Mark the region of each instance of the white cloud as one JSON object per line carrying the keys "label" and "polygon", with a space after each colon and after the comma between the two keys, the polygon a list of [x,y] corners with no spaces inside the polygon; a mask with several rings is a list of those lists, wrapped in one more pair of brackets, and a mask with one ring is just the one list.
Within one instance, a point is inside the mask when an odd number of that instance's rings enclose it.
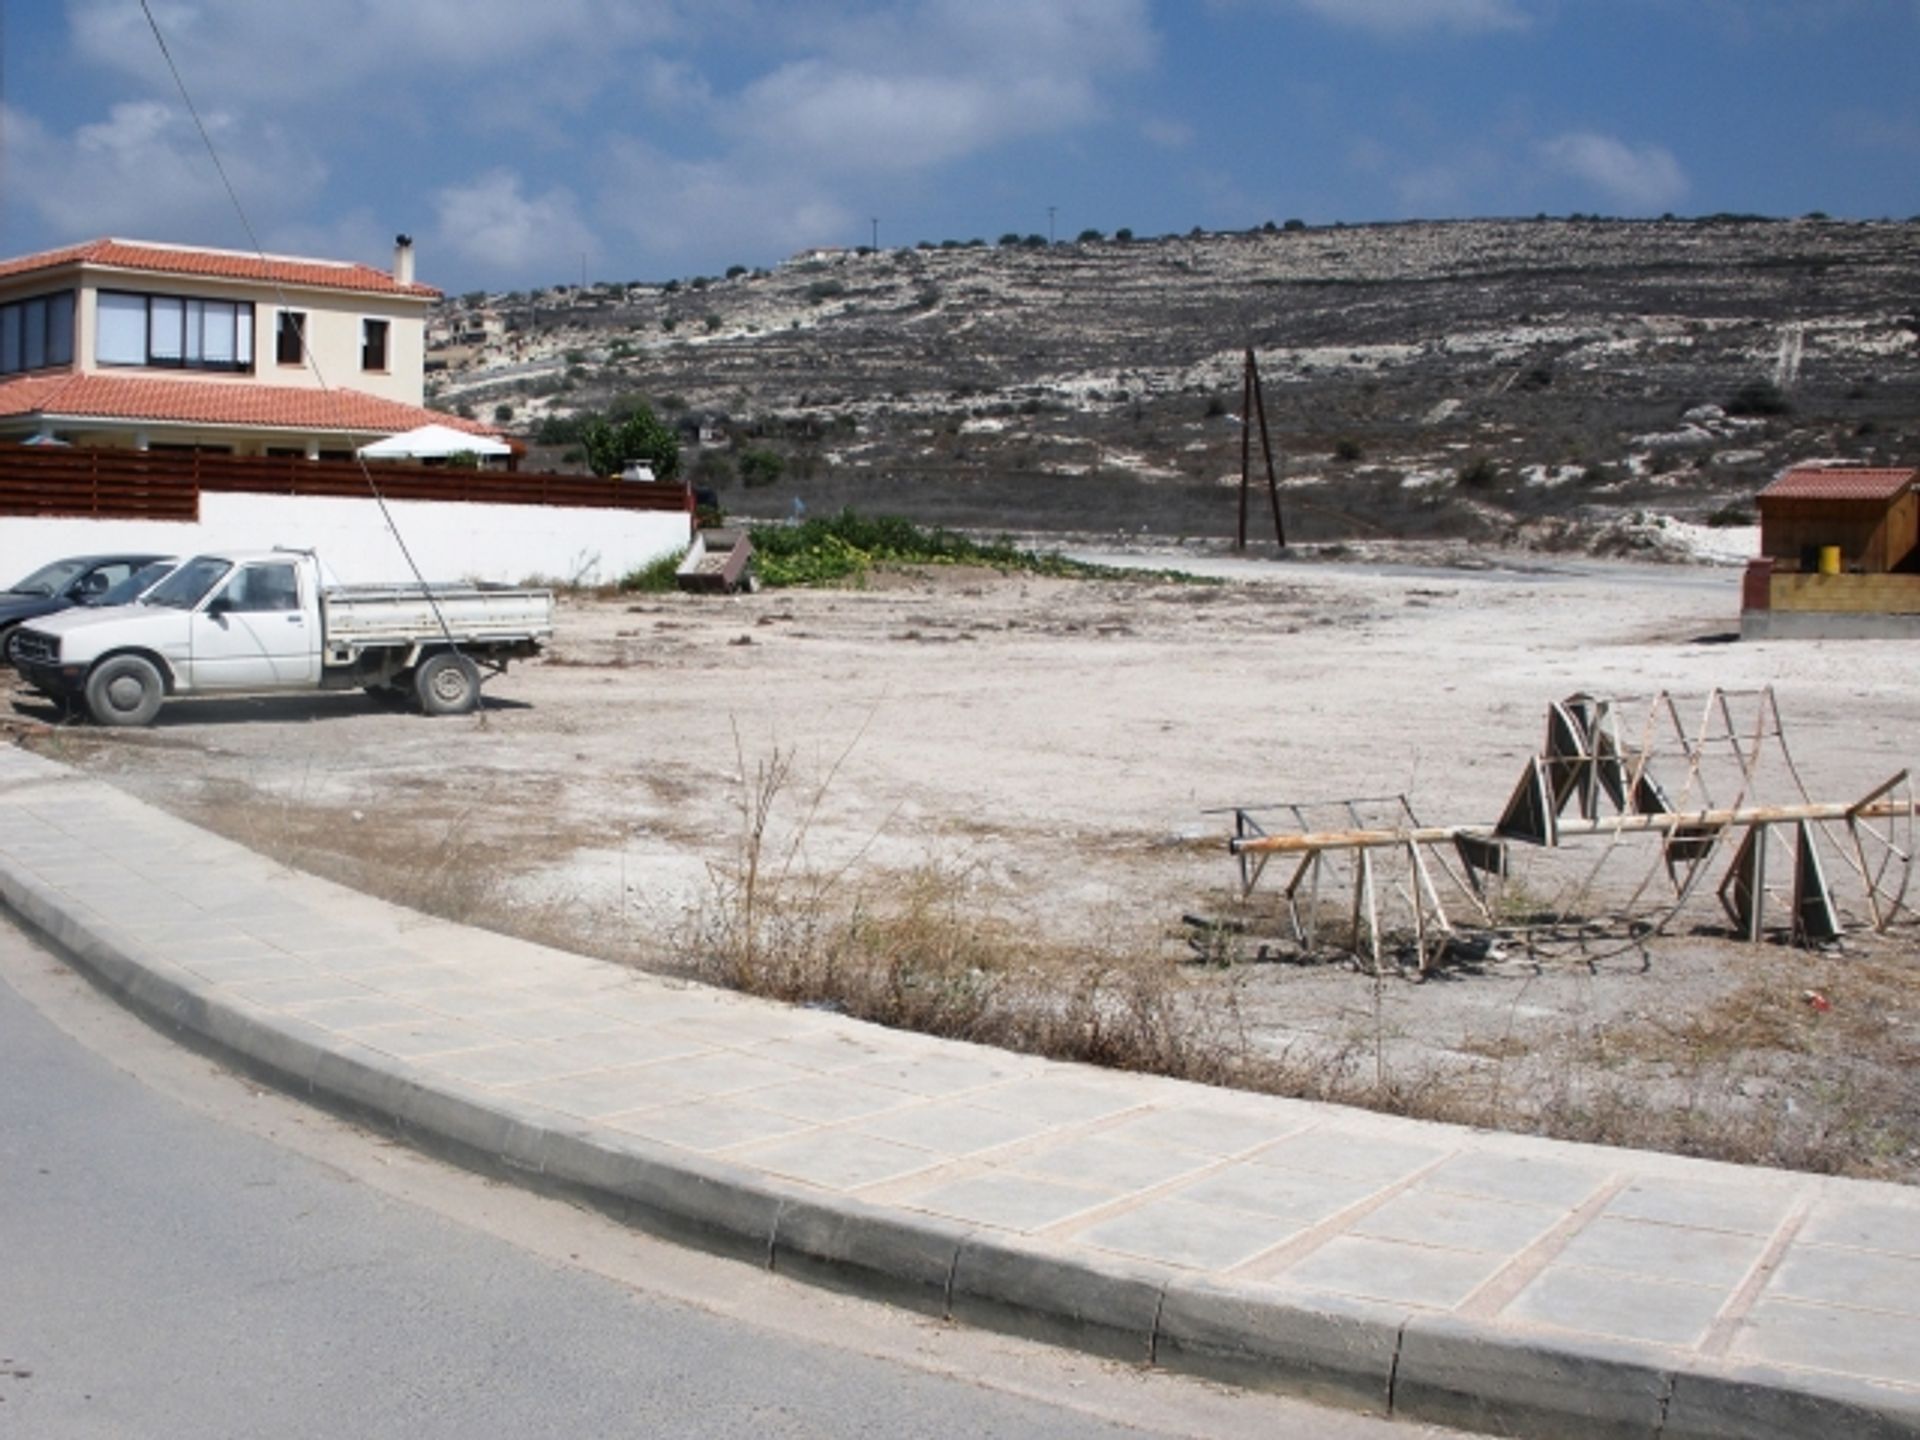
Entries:
{"label": "white cloud", "polygon": [[590,266],[598,262],[603,249],[591,226],[581,217],[576,198],[561,186],[533,196],[523,193],[521,177],[509,170],[495,168],[466,183],[444,187],[433,195],[435,222],[429,238],[433,247],[490,273],[522,279],[577,274],[583,255]]}
{"label": "white cloud", "polygon": [[1091,122],[1102,115],[1101,81],[1147,64],[1154,44],[1144,0],[926,0],[919,5],[862,11],[859,22],[823,27],[811,52],[752,82],[739,96],[728,127],[742,147],[761,154],[780,153],[824,171],[862,173],[908,171],[942,163],[1020,136],[1054,132]]}
{"label": "white cloud", "polygon": [[609,230],[628,236],[654,258],[668,262],[695,262],[710,254],[716,236],[735,237],[744,246],[788,252],[819,243],[848,243],[859,229],[858,216],[822,186],[802,173],[775,167],[760,172],[730,162],[677,160],[640,141],[620,140],[610,145],[607,182],[597,210]]}
{"label": "white cloud", "polygon": [[1292,0],[1296,4],[1330,22],[1355,26],[1378,34],[1400,36],[1435,30],[1467,32],[1516,30],[1525,28],[1532,22],[1520,0]]}
{"label": "white cloud", "polygon": [[[63,136],[33,118],[8,109],[3,115],[8,201],[31,211],[60,243],[112,233],[124,236],[245,246],[246,233],[191,121],[177,108],[145,101],[115,104],[106,117]],[[327,169],[315,155],[273,126],[245,125],[217,110],[203,116],[250,222],[262,234],[305,207],[306,199],[324,183]]]}
{"label": "white cloud", "polygon": [[1585,183],[1602,193],[1612,203],[1633,211],[1657,211],[1671,206],[1686,196],[1690,184],[1676,157],[1663,146],[1651,144],[1635,147],[1613,137],[1591,132],[1570,132],[1542,141],[1535,147],[1541,159],[1551,169]]}

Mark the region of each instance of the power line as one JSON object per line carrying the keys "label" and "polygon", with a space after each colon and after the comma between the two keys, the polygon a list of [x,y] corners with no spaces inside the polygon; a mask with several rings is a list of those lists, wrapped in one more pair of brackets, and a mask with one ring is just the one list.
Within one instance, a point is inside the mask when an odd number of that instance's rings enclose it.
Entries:
{"label": "power line", "polygon": [[[256,256],[267,266],[269,260],[228,172],[190,94],[148,0],[138,1],[176,86]],[[459,647],[436,597],[414,558],[364,458],[354,446],[354,456],[369,491],[379,507],[381,515],[434,614],[449,648],[458,654]],[[323,394],[335,394],[306,338],[304,316],[293,324],[307,365]],[[280,282],[269,273],[269,280],[284,311],[292,311],[290,298]],[[254,352],[258,353],[259,338],[256,334]]]}

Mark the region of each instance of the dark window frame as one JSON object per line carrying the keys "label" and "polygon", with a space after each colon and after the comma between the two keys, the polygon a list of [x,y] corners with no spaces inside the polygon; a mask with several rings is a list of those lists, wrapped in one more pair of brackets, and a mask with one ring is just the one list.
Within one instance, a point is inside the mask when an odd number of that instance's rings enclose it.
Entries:
{"label": "dark window frame", "polygon": [[282,309],[277,312],[275,339],[276,362],[281,365],[305,365],[307,354],[308,315],[305,311]]}
{"label": "dark window frame", "polygon": [[[119,369],[145,368],[180,369],[226,373],[253,373],[255,369],[256,312],[252,301],[127,290],[114,288],[97,291],[96,304],[109,295],[141,301],[141,360],[111,359],[102,354],[99,319],[96,308],[95,360],[102,368]],[[230,359],[206,359],[207,306],[231,306]],[[156,302],[178,307],[178,335],[175,353],[157,354],[154,346]],[[242,358],[241,336],[246,335],[246,358]],[[189,328],[197,322],[199,332],[190,339]]]}
{"label": "dark window frame", "polygon": [[391,340],[391,322],[386,318],[364,317],[362,321],[362,350],[361,363],[363,371],[386,373],[389,369],[389,355]]}
{"label": "dark window frame", "polygon": [[77,292],[70,289],[39,293],[0,304],[0,375],[27,373],[38,370],[68,368],[74,364],[77,338]]}

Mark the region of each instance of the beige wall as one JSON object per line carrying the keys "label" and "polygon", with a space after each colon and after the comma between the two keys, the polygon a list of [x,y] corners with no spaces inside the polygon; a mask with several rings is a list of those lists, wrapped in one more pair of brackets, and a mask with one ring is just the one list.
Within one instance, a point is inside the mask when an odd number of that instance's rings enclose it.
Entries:
{"label": "beige wall", "polygon": [[[325,290],[250,285],[244,282],[205,280],[177,276],[111,275],[88,272],[82,278],[78,308],[78,369],[122,375],[148,373],[201,375],[191,371],[146,372],[119,366],[102,368],[96,364],[97,288],[117,289],[200,298],[253,301],[255,317],[253,374],[208,374],[200,378],[312,388],[351,389],[416,406],[424,402],[425,300]],[[281,309],[304,311],[313,365],[283,366],[276,363],[274,339]],[[390,322],[387,371],[383,373],[361,370],[361,320],[380,317]]]}

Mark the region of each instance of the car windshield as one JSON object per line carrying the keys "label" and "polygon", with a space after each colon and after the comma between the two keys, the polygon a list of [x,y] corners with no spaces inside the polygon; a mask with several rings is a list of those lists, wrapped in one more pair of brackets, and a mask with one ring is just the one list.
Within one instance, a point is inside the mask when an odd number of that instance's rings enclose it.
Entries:
{"label": "car windshield", "polygon": [[60,593],[88,564],[85,560],[70,559],[55,562],[35,571],[11,587],[11,593],[47,597]]}
{"label": "car windshield", "polygon": [[188,561],[145,596],[145,603],[179,609],[192,609],[232,568],[228,561],[213,556],[202,556]]}
{"label": "car windshield", "polygon": [[102,594],[94,603],[101,607],[131,604],[144,592],[168,574],[176,566],[173,560],[154,561],[141,567]]}

